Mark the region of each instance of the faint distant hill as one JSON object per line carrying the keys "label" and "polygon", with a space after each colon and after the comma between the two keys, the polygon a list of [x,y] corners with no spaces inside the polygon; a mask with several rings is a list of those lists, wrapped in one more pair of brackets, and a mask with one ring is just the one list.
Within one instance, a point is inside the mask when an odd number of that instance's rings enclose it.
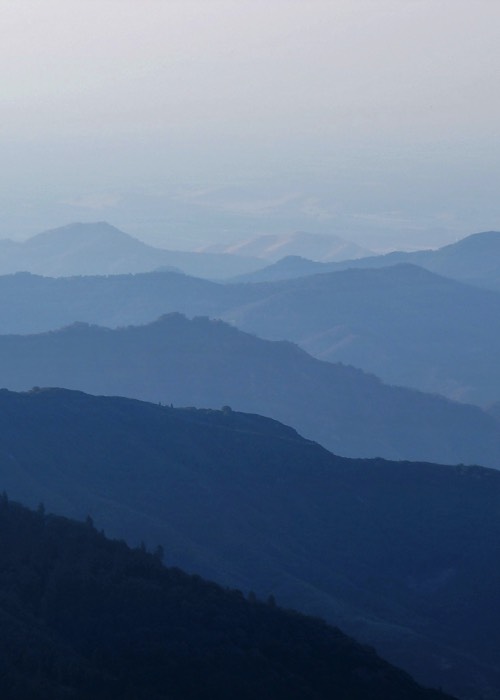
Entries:
{"label": "faint distant hill", "polygon": [[32,333],[58,328],[79,321],[112,327],[150,322],[165,313],[176,311],[192,316],[204,315],[225,320],[241,329],[271,340],[292,340],[317,358],[353,365],[380,377],[384,382],[443,394],[453,399],[486,405],[499,400],[500,392],[500,294],[460,283],[412,265],[398,265],[388,268],[348,270],[284,281],[255,284],[221,284],[171,272],[100,277],[44,278],[26,274],[0,276],[0,333]]}
{"label": "faint distant hill", "polygon": [[[427,685],[440,686],[466,699],[498,698],[500,691],[498,652],[500,647],[499,604],[500,472],[476,467],[445,467],[434,464],[343,459],[300,437],[295,431],[262,416],[225,411],[180,410],[121,398],[102,398],[61,390],[43,390],[22,394],[0,391],[0,486],[13,499],[83,519],[90,514],[96,528],[137,545],[143,539],[151,549],[163,545],[165,562],[212,578],[225,585],[255,592],[264,601],[272,593],[279,604],[323,616],[364,642],[375,645],[379,652]],[[88,566],[89,543],[74,534],[60,551],[44,538],[29,556],[41,555],[47,545],[56,578],[46,575],[45,597],[37,598],[33,584],[48,570],[41,565],[32,574],[18,558],[23,593],[40,613],[50,607],[72,626],[86,625],[90,650],[95,649],[94,625],[70,599],[82,589],[69,586],[78,570],[84,575],[82,604],[90,604],[118,576],[120,559],[97,581],[101,565]],[[142,619],[133,617],[137,643],[131,645],[131,657],[158,640],[155,634],[145,633]],[[96,620],[105,636],[128,626],[130,607],[115,627],[105,611]],[[208,629],[211,623],[235,620],[232,614],[206,614],[201,589],[198,610]],[[19,609],[12,600],[13,572],[8,561],[0,582],[5,582],[11,614]],[[150,624],[162,619],[161,600],[155,578],[149,578],[148,594],[159,607]],[[134,600],[143,588],[139,580],[141,568],[127,569],[136,580]],[[71,566],[64,566],[66,548],[77,551]],[[373,697],[371,675],[363,700]],[[21,547],[26,528],[14,531]],[[6,646],[6,653],[18,639],[14,633]],[[10,532],[1,527],[0,546]],[[238,616],[234,634],[239,636],[242,623]],[[193,608],[180,602],[180,614]],[[309,657],[319,663],[312,645]],[[184,646],[190,660],[192,648]]]}
{"label": "faint distant hill", "polygon": [[435,250],[426,250],[410,252],[395,251],[384,255],[371,256],[339,262],[315,262],[311,256],[300,257],[286,257],[265,268],[241,276],[235,281],[256,282],[286,279],[351,268],[378,268],[403,263],[415,264],[438,274],[471,284],[500,291],[500,232],[491,231],[473,234],[457,242]]}
{"label": "faint distant hill", "polygon": [[229,404],[234,409],[266,415],[293,426],[303,435],[344,456],[422,460],[446,463],[480,464],[500,469],[500,422],[477,408],[453,402],[438,396],[385,385],[376,378],[352,367],[318,361],[288,342],[269,342],[244,333],[222,322],[200,318],[190,321],[179,314],[170,314],[149,325],[112,330],[78,323],[59,331],[27,336],[0,336],[0,386],[15,390],[26,390],[36,385],[66,387],[96,394],[118,395],[181,406],[216,408]]}
{"label": "faint distant hill", "polygon": [[177,268],[188,274],[211,278],[226,277],[254,270],[262,265],[261,261],[253,260],[235,255],[200,253],[167,250],[153,247],[142,242],[105,222],[91,223],[75,223],[41,233],[23,242],[0,240],[0,275],[22,271],[49,276],[61,276],[147,272],[159,268]]}
{"label": "faint distant hill", "polygon": [[285,256],[292,255],[302,256],[316,261],[339,261],[347,259],[353,259],[373,254],[370,251],[332,234],[313,234],[300,231],[288,234],[274,234],[258,235],[244,240],[229,244],[213,245],[200,249],[205,252],[234,254],[259,258],[267,260],[277,260]]}

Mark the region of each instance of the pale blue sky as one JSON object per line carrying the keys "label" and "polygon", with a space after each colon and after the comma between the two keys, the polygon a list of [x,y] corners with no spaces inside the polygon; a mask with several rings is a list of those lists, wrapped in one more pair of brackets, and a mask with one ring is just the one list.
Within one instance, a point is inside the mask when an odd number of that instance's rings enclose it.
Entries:
{"label": "pale blue sky", "polygon": [[23,238],[46,228],[76,220],[105,219],[150,242],[173,247],[192,247],[217,240],[230,240],[256,233],[301,230],[338,233],[373,248],[434,246],[482,229],[500,228],[499,167],[500,81],[500,3],[493,0],[201,0],[15,0],[0,7],[0,153],[2,160],[0,199],[0,237]]}

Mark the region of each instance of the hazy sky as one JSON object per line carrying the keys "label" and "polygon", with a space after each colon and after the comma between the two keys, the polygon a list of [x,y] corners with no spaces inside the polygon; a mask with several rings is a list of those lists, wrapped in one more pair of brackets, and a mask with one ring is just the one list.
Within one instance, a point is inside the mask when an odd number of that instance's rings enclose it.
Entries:
{"label": "hazy sky", "polygon": [[172,247],[190,247],[218,240],[230,240],[256,233],[301,230],[337,233],[374,248],[437,245],[476,231],[500,227],[500,2],[496,0],[47,0],[4,0],[0,5],[0,71],[1,237],[21,238],[70,221],[104,219],[148,241]]}

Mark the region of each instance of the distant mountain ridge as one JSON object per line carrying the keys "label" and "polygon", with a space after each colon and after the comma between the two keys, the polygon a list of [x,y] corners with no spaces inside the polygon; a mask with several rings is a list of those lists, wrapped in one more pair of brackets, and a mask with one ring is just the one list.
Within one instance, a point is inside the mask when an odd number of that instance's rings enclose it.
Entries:
{"label": "distant mountain ridge", "polygon": [[206,254],[167,250],[150,246],[105,222],[77,223],[43,232],[23,242],[0,240],[0,275],[24,271],[49,276],[61,276],[134,273],[152,271],[159,267],[178,268],[184,272],[202,277],[226,277],[256,269],[261,265],[260,261],[233,255]]}
{"label": "distant mountain ridge", "polygon": [[423,250],[411,252],[396,251],[382,255],[371,256],[335,262],[317,262],[310,259],[301,259],[296,256],[288,256],[263,269],[240,276],[235,281],[253,282],[270,281],[285,279],[352,268],[375,268],[407,263],[420,266],[432,272],[467,283],[490,289],[500,291],[500,232],[489,231],[470,235],[463,239],[435,250]]}
{"label": "distant mountain ridge", "polygon": [[372,255],[372,252],[333,234],[315,234],[299,231],[294,233],[284,234],[268,234],[258,235],[235,243],[211,245],[198,249],[203,252],[224,253],[234,254],[260,258],[267,260],[275,261],[287,255],[297,255],[320,261],[339,261]]}
{"label": "distant mountain ridge", "polygon": [[318,274],[324,273],[337,270],[336,264],[315,261],[299,255],[286,255],[286,256],[267,266],[253,272],[237,276],[230,282],[235,283],[251,283],[272,282],[286,280]]}
{"label": "distant mountain ridge", "polygon": [[0,336],[0,386],[15,390],[27,390],[36,385],[65,387],[95,394],[118,395],[155,402],[211,408],[229,405],[234,409],[270,416],[294,427],[304,436],[343,456],[422,460],[446,463],[474,463],[500,469],[500,421],[475,407],[459,404],[437,396],[385,385],[374,377],[352,367],[318,361],[290,343],[265,341],[242,332],[220,321],[198,318],[190,321],[180,314],[169,314],[146,326],[132,326],[113,330],[84,324],[75,324],[55,332],[26,336]]}
{"label": "distant mountain ridge", "polygon": [[358,638],[375,645],[381,654],[431,686],[441,686],[467,699],[500,698],[498,651],[500,647],[499,604],[500,472],[481,468],[447,467],[431,464],[341,459],[299,436],[294,430],[261,416],[230,411],[181,410],[120,398],[94,397],[77,392],[50,389],[20,394],[0,390],[0,486],[12,498],[36,507],[42,501],[47,509],[83,519],[90,514],[97,528],[135,544],[163,545],[165,561],[266,598],[272,592],[279,603],[324,616]]}

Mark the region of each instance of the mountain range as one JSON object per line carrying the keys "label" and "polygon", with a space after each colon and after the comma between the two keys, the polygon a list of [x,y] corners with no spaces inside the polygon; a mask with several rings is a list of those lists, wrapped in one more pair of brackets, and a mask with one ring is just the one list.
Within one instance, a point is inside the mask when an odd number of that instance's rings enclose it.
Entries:
{"label": "mountain range", "polygon": [[253,271],[263,265],[261,261],[236,255],[174,251],[153,247],[104,222],[90,223],[77,223],[46,231],[22,242],[6,239],[0,240],[0,274],[8,274],[23,271],[49,276],[60,276],[132,273],[152,271],[158,268],[175,268],[192,275],[211,278],[221,278]]}
{"label": "mountain range", "polygon": [[352,367],[317,360],[289,342],[270,342],[245,333],[225,323],[201,317],[191,320],[179,314],[169,314],[148,325],[111,329],[79,323],[60,330],[36,335],[0,336],[0,386],[15,390],[27,390],[36,385],[66,387],[96,394],[117,395],[182,406],[214,408],[229,405],[234,409],[266,415],[293,426],[303,435],[344,456],[423,460],[446,463],[474,463],[500,469],[500,420],[476,407],[460,404],[438,396],[386,385],[376,378]]}
{"label": "mountain range", "polygon": [[[364,699],[439,697],[416,686],[410,678],[326,624],[278,609],[277,603],[326,618],[429,686],[442,687],[464,700],[500,700],[499,613],[500,460],[499,271],[500,233],[480,233],[440,249],[321,264],[291,256],[260,272],[264,260],[317,247],[317,258],[343,254],[304,234],[251,240],[229,252],[182,253],[153,248],[104,223],[56,228],[22,243],[0,240],[1,270],[27,270],[0,278],[0,387],[0,456],[0,620],[0,693],[6,698],[172,698],[355,698]],[[87,521],[80,525],[45,514],[45,508]],[[138,548],[107,541],[100,528]],[[164,552],[167,563],[188,570],[189,575],[160,565]],[[11,496],[39,510],[32,513],[10,501]],[[239,282],[214,282],[240,273]],[[260,255],[260,259],[233,255],[239,251]],[[199,575],[214,579],[220,585],[203,583]],[[190,278],[185,271],[214,279]]]}
{"label": "mountain range", "polygon": [[178,311],[190,316],[206,315],[213,318],[221,318],[241,329],[271,340],[291,340],[318,358],[353,365],[380,377],[384,382],[442,394],[450,398],[486,406],[497,401],[500,394],[500,328],[500,294],[466,285],[437,275],[415,266],[405,264],[387,268],[349,270],[272,283],[248,284],[221,284],[169,272],[93,277],[45,278],[24,274],[0,277],[0,333],[34,333],[64,326],[79,321],[112,327],[152,322],[164,313]]}
{"label": "mountain range", "polygon": [[500,698],[498,603],[500,568],[497,551],[500,534],[500,472],[477,467],[446,467],[433,464],[343,459],[302,438],[292,429],[260,416],[231,411],[181,410],[120,398],[101,398],[63,390],[41,390],[20,394],[0,391],[0,482],[10,497],[36,507],[42,500],[46,508],[83,519],[90,514],[97,528],[135,544],[163,545],[167,562],[266,598],[272,593],[279,603],[326,617],[410,672],[427,685],[440,686],[464,698]]}
{"label": "mountain range", "polygon": [[374,268],[385,267],[403,263],[417,265],[437,274],[481,287],[500,291],[500,232],[489,231],[473,234],[458,241],[435,250],[422,250],[410,252],[396,251],[382,255],[362,256],[352,256],[351,260],[332,262],[316,262],[313,258],[302,253],[288,253],[268,267],[240,276],[237,281],[251,282],[272,281],[353,268]]}
{"label": "mountain range", "polygon": [[[500,290],[500,232],[491,231],[475,234],[439,249],[408,252],[397,251],[382,255],[376,255],[334,235],[323,235],[301,232],[279,235],[261,235],[233,244],[208,246],[195,252],[170,250],[151,246],[104,222],[71,224],[47,231],[21,242],[6,239],[0,240],[0,275],[23,271],[49,276],[99,275],[147,272],[159,269],[177,269],[187,274],[210,279],[234,278],[238,282],[272,281],[351,268],[378,268],[403,263],[418,265],[432,272],[478,286]],[[273,265],[265,267],[266,261],[273,261]]]}

